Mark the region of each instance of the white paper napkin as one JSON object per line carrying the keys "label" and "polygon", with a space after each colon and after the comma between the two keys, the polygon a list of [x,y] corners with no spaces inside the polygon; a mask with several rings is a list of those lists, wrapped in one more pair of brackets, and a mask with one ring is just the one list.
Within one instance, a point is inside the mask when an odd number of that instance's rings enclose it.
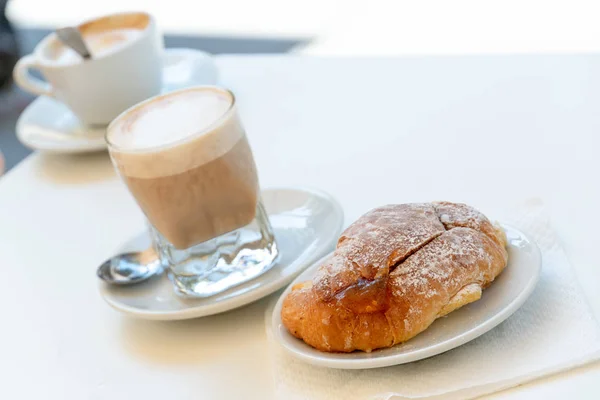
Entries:
{"label": "white paper napkin", "polygon": [[543,265],[541,278],[532,296],[513,316],[486,334],[458,348],[432,358],[404,365],[370,370],[338,370],[312,366],[287,355],[272,338],[269,310],[266,319],[277,399],[392,399],[415,398],[440,399],[469,399],[515,386],[545,375],[573,368],[600,358],[600,328],[593,316],[572,271],[564,252],[560,246],[539,200],[531,200],[501,220],[517,227],[532,237],[537,243],[542,253]]}

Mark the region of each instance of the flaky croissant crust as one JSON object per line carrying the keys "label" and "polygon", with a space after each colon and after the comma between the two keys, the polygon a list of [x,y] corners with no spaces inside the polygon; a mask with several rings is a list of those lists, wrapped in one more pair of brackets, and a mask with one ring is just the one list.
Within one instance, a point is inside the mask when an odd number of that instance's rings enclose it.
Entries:
{"label": "flaky croissant crust", "polygon": [[364,215],[346,229],[340,237],[335,251],[319,269],[313,281],[296,285],[284,300],[281,313],[283,323],[292,334],[319,350],[333,352],[370,351],[404,342],[426,329],[435,319],[480,298],[482,289],[489,285],[507,265],[506,238],[502,229],[494,225],[482,214],[468,205],[445,202],[391,205],[377,208]]}

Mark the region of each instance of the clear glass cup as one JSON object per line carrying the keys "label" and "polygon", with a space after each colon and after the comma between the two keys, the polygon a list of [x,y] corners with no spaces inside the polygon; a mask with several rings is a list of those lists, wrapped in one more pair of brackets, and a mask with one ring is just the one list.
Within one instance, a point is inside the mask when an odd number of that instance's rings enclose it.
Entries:
{"label": "clear glass cup", "polygon": [[254,278],[269,270],[276,262],[278,251],[271,226],[261,200],[256,168],[252,153],[239,117],[233,93],[223,88],[205,86],[189,88],[151,98],[125,111],[108,126],[106,137],[110,155],[115,167],[151,224],[151,233],[162,260],[169,268],[169,276],[179,294],[197,297],[207,297]]}

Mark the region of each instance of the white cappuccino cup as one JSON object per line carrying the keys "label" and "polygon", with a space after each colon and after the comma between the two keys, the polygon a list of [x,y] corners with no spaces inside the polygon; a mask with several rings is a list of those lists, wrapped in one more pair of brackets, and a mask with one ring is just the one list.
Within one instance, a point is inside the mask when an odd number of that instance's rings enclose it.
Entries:
{"label": "white cappuccino cup", "polygon": [[[15,82],[24,89],[35,94],[53,97],[67,105],[83,123],[90,125],[106,125],[122,112],[135,104],[160,93],[162,85],[162,67],[163,39],[157,28],[153,17],[144,12],[133,12],[109,15],[86,22],[77,27],[90,51],[92,58],[83,60],[75,51],[61,43],[55,33],[51,33],[38,44],[33,53],[20,59],[13,72]],[[45,80],[40,80],[29,73],[30,68],[40,70]]]}

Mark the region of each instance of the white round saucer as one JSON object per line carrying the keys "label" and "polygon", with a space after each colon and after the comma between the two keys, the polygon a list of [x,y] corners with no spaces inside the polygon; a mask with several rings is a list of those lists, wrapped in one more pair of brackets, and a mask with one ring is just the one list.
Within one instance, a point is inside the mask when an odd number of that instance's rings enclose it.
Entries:
{"label": "white round saucer", "polygon": [[[100,290],[102,297],[116,310],[140,318],[158,320],[174,320],[195,318],[219,313],[243,306],[266,296],[285,286],[309,265],[334,248],[342,228],[344,219],[341,206],[329,195],[318,190],[293,188],[278,188],[262,191],[262,198],[274,231],[280,254],[278,263],[264,274],[252,280],[208,298],[196,299],[184,298],[175,294],[172,284],[165,274],[134,286],[113,286],[101,282]],[[146,248],[150,241],[146,233],[137,242],[135,248],[125,248],[120,251],[140,250]]]}
{"label": "white round saucer", "polygon": [[280,315],[282,303],[294,284],[312,279],[324,258],[316,262],[295,279],[282,294],[274,307],[269,323],[273,336],[289,354],[313,365],[342,369],[363,369],[383,367],[416,361],[442,353],[466,343],[494,328],[514,313],[527,299],[533,291],[541,273],[541,256],[536,244],[523,233],[511,227],[503,225],[508,237],[508,248],[509,260],[506,268],[490,287],[484,290],[480,300],[465,306],[437,320],[423,332],[406,342],[390,348],[377,350],[370,353],[363,352],[341,353],[328,353],[319,351],[306,344],[301,340],[291,335],[282,323]]}
{"label": "white round saucer", "polygon": [[[45,96],[40,96],[29,105],[20,116],[16,125],[16,131],[17,137],[22,144],[31,149],[59,153],[81,153],[98,151],[106,149],[104,127],[87,127],[80,122],[66,105],[53,98]],[[212,57],[207,53],[201,51],[189,49],[166,49],[163,58],[163,93],[195,85],[213,85],[217,83],[218,77],[217,68]]]}

